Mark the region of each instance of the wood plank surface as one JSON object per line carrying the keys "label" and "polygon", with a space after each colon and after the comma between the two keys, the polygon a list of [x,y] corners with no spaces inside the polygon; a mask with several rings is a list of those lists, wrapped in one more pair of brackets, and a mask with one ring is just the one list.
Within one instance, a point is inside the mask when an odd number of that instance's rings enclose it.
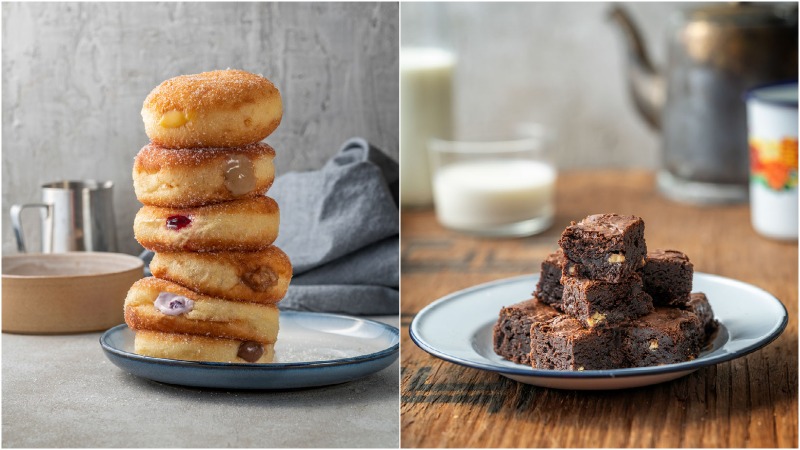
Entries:
{"label": "wood plank surface", "polygon": [[[798,246],[761,238],[750,226],[748,205],[696,207],[669,202],[657,193],[651,171],[583,171],[560,174],[557,186],[557,210],[554,227],[540,235],[522,239],[486,239],[454,233],[439,226],[431,210],[409,210],[402,212],[402,253],[401,446],[406,447],[797,447],[798,383],[797,307],[798,297]],[[569,222],[600,211],[639,215],[645,220],[648,248],[677,248],[687,253],[698,271],[734,278],[766,289],[781,300],[789,312],[789,326],[775,342],[746,357],[699,370],[681,379],[653,386],[616,391],[572,391],[548,389],[518,383],[499,375],[456,365],[437,359],[418,348],[408,337],[408,325],[419,310],[440,296],[480,283],[527,273],[538,273],[542,259],[557,247],[557,238]],[[525,299],[509,299],[508,304]]]}

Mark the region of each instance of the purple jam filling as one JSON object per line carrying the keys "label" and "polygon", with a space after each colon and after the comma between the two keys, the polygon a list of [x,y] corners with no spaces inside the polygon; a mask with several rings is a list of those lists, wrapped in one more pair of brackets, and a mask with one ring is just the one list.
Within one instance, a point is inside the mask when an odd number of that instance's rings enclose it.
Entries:
{"label": "purple jam filling", "polygon": [[167,292],[161,292],[154,302],[154,306],[161,312],[166,315],[174,316],[187,313],[193,310],[194,302],[193,300]]}

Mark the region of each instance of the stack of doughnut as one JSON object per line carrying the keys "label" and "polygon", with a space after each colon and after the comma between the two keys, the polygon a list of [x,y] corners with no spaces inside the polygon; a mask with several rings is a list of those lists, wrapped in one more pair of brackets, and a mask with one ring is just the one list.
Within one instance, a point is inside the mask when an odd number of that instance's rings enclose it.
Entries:
{"label": "stack of doughnut", "polygon": [[145,99],[142,112],[146,132],[151,141],[136,156],[132,173],[137,199],[144,204],[135,217],[134,234],[139,244],[156,253],[150,266],[153,276],[138,281],[129,289],[124,308],[126,324],[136,333],[134,352],[146,356],[195,361],[265,363],[272,362],[278,331],[278,303],[287,291],[293,270],[288,257],[273,244],[279,229],[279,209],[275,201],[265,195],[274,180],[274,149],[261,141],[273,132],[282,120],[282,103],[278,89],[265,77],[238,70],[221,70],[169,79],[158,86]]}

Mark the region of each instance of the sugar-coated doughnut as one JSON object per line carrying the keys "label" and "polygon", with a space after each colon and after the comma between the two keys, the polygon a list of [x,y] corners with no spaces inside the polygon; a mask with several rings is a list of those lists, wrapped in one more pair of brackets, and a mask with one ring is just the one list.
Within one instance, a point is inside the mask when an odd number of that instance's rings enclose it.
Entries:
{"label": "sugar-coated doughnut", "polygon": [[145,100],[141,111],[146,133],[153,143],[170,148],[237,147],[257,142],[265,138],[276,129],[282,119],[282,103],[280,93],[273,83],[261,76],[240,70],[218,70],[192,75],[182,75],[165,81],[151,91]]}
{"label": "sugar-coated doughnut", "polygon": [[210,251],[255,251],[264,249],[273,243],[277,236],[279,225],[279,211],[277,203],[269,197],[259,196],[193,208],[165,208],[147,205],[141,208],[134,218],[134,236],[143,247],[156,252],[179,251],[201,252]]}
{"label": "sugar-coated doughnut", "polygon": [[203,294],[221,298],[261,303],[278,303],[286,293],[292,276],[292,267],[287,255],[275,246],[271,246],[261,251],[255,252],[210,252],[200,253],[178,252],[164,252],[156,253],[150,264],[150,270],[155,277],[171,281]]}
{"label": "sugar-coated doughnut", "polygon": [[134,161],[133,175],[134,189],[138,200],[143,204],[164,207],[193,207],[264,194],[273,183],[275,172],[273,162],[276,153],[270,146],[262,143],[257,143],[241,147],[229,148],[189,149],[172,149],[150,144],[141,149]]}
{"label": "sugar-coated doughnut", "polygon": [[175,333],[169,333],[145,330],[136,331],[134,342],[134,353],[146,356],[182,360],[212,362],[243,363],[271,363],[274,358],[274,343],[260,343]]}
{"label": "sugar-coated doughnut", "polygon": [[130,289],[124,302],[124,318],[129,327],[134,330],[146,330],[188,334],[266,343],[275,343],[278,332],[278,310],[276,306],[247,302],[233,301],[202,295],[174,283],[154,277],[148,277],[137,281]]}

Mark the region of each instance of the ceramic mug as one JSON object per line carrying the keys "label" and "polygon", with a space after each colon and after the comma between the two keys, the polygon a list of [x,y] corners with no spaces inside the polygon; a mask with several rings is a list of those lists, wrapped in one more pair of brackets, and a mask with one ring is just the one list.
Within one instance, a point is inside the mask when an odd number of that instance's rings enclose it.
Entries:
{"label": "ceramic mug", "polygon": [[90,180],[82,181],[59,181],[42,185],[42,203],[18,204],[11,207],[10,211],[12,224],[17,242],[18,252],[25,253],[27,248],[22,229],[21,212],[26,208],[40,208],[42,224],[42,253],[60,253],[74,251],[117,252],[116,230],[113,207],[113,182],[109,181],[101,182]]}
{"label": "ceramic mug", "polygon": [[797,240],[798,236],[798,85],[796,81],[761,86],[750,90],[746,95],[748,123],[748,137],[750,153],[750,201],[752,225],[756,231],[766,237],[783,240]]}

